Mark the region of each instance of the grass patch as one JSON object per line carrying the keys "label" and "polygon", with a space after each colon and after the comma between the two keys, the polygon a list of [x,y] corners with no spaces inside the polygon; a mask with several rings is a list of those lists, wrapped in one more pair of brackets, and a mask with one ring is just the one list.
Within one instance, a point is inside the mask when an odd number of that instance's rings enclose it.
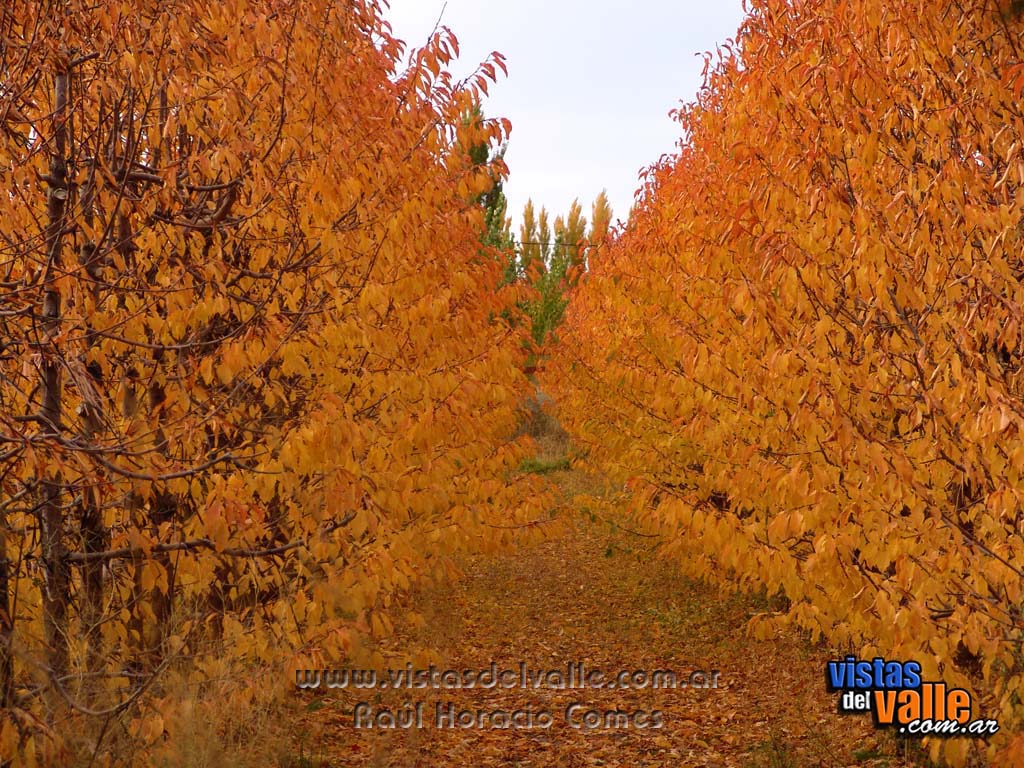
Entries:
{"label": "grass patch", "polygon": [[[887,735],[895,746],[896,754],[905,760],[923,768],[938,768],[942,763],[935,763],[931,761],[928,750],[922,744],[921,739],[901,736],[894,730],[887,730]],[[976,759],[969,758],[967,765],[972,766],[980,765]]]}
{"label": "grass patch", "polygon": [[797,768],[798,764],[789,747],[778,737],[774,736],[769,739],[758,744],[753,748],[747,759],[743,764],[745,768]]}
{"label": "grass patch", "polygon": [[329,768],[330,764],[322,755],[316,755],[307,751],[304,745],[300,745],[299,752],[297,755],[287,756],[282,758],[279,763],[280,768]]}
{"label": "grass patch", "polygon": [[543,475],[558,471],[567,471],[570,467],[570,461],[568,457],[562,457],[551,459],[547,459],[536,457],[524,460],[520,466],[520,471],[524,473]]}
{"label": "grass patch", "polygon": [[884,765],[888,763],[889,756],[876,747],[867,748],[854,749],[852,753],[854,759],[859,762],[874,761],[882,761]]}

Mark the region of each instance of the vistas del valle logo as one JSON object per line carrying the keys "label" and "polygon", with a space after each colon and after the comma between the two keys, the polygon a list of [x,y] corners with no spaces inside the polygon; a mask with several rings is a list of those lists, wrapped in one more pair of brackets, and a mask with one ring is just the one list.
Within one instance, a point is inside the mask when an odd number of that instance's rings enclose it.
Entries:
{"label": "vistas del valle logo", "polygon": [[858,659],[852,655],[836,661],[829,661],[826,666],[826,680],[830,691],[841,691],[838,706],[841,713],[871,713],[877,728],[896,728],[898,733],[907,736],[966,737],[988,737],[999,731],[997,720],[973,718],[971,694],[963,688],[949,688],[945,682],[922,681],[920,663],[913,661],[890,661],[877,657],[870,661]]}

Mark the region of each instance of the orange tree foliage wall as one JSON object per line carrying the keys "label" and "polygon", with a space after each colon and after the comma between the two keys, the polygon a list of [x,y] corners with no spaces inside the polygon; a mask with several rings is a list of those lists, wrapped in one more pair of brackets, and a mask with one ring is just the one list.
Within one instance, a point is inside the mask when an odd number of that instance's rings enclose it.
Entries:
{"label": "orange tree foliage wall", "polygon": [[235,659],[269,662],[301,650],[306,664],[341,659],[361,634],[389,632],[388,608],[396,592],[447,569],[445,555],[467,545],[497,545],[532,515],[531,485],[507,478],[524,451],[511,437],[524,385],[521,333],[502,320],[518,298],[499,286],[500,265],[478,245],[483,213],[474,203],[497,170],[472,163],[466,147],[504,141],[507,122],[471,123],[464,118],[502,60],[490,60],[468,82],[455,82],[446,70],[458,43],[443,32],[405,70],[376,3],[264,0],[6,3],[0,13],[0,291],[0,697],[0,754],[31,758],[47,740],[30,739],[34,715],[46,713],[54,734],[71,734],[60,708],[107,710],[126,702],[170,660],[200,653],[210,637],[220,638]]}
{"label": "orange tree foliage wall", "polygon": [[[1024,580],[1024,466],[1021,311],[1024,300],[1024,116],[1019,98],[1024,87],[1024,26],[992,3],[809,0],[797,3],[757,0],[732,49],[710,72],[697,101],[678,112],[685,134],[679,155],[652,169],[638,213],[612,249],[596,259],[570,304],[561,353],[542,384],[561,398],[570,431],[615,478],[634,482],[641,505],[689,572],[728,582],[783,591],[791,602],[790,620],[843,648],[922,660],[926,676],[968,686],[985,677],[985,715],[1001,717],[1004,732],[1020,730],[1024,716]],[[966,749],[954,740],[951,757]]]}

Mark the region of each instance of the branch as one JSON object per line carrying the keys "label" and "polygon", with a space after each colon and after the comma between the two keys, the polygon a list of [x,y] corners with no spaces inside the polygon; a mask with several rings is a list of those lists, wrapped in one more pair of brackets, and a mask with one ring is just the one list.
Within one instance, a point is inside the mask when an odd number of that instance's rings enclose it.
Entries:
{"label": "branch", "polygon": [[[99,552],[83,552],[70,553],[65,556],[66,561],[75,565],[97,562],[105,562],[118,559],[129,559],[139,555],[208,549],[225,556],[236,557],[268,557],[275,556],[306,545],[313,536],[308,536],[282,545],[260,549],[228,548],[218,551],[212,539],[204,538],[181,542],[159,544],[149,548],[137,547],[130,547]],[[355,518],[356,512],[351,512],[342,519],[327,526],[319,535],[327,535],[345,526]]]}
{"label": "branch", "polygon": [[87,54],[85,54],[74,59],[69,62],[69,68],[73,68],[99,57],[99,52],[94,52]]}

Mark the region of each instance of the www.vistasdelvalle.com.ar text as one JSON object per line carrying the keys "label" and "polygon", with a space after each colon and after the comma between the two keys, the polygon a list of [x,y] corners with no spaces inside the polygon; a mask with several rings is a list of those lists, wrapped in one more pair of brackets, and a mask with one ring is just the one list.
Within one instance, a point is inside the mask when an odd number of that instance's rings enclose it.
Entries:
{"label": "www.vistasdelvalle.com.ar text", "polygon": [[524,661],[513,667],[500,667],[493,661],[487,668],[472,670],[441,669],[432,665],[423,669],[415,668],[410,664],[403,668],[373,669],[301,669],[296,671],[296,686],[301,689],[421,689],[544,689],[565,690],[594,689],[647,689],[718,688],[721,673],[717,670],[694,670],[685,674],[665,669],[639,670],[621,670],[610,674],[601,669],[588,667],[584,662],[569,662],[560,667],[544,669],[531,667]]}

